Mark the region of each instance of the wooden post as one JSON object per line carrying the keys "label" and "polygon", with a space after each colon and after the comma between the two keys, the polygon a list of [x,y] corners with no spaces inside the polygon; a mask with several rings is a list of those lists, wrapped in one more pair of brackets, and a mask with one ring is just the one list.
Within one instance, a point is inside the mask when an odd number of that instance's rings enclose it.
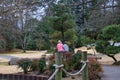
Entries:
{"label": "wooden post", "polygon": [[[88,64],[85,65],[87,66],[83,69],[82,74],[82,80],[89,80],[88,77]],[[85,50],[82,54],[82,59],[83,61],[87,61],[87,52]]]}
{"label": "wooden post", "polygon": [[[64,53],[60,53],[56,52],[55,55],[55,62],[57,65],[61,65],[62,63],[62,54]],[[56,74],[55,76],[55,80],[61,80],[62,78],[62,70],[60,68],[59,70]]]}

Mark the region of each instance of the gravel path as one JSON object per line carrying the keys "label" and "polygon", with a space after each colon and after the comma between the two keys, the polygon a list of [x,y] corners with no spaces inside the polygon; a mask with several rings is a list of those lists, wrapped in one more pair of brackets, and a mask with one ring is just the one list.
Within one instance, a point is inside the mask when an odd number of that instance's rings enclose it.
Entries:
{"label": "gravel path", "polygon": [[120,66],[103,66],[103,70],[104,72],[101,80],[120,80]]}

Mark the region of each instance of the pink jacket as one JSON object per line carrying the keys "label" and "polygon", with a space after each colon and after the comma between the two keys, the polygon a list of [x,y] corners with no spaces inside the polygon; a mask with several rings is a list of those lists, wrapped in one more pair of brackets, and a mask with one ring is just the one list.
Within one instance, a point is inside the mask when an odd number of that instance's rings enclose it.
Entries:
{"label": "pink jacket", "polygon": [[63,51],[63,44],[62,43],[58,43],[57,46],[57,48],[58,52]]}

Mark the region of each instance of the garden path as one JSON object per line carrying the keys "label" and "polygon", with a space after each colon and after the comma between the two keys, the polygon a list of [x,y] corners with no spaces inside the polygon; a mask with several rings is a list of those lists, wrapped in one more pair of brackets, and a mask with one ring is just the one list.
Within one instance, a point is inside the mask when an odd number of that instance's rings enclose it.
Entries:
{"label": "garden path", "polygon": [[103,80],[120,80],[120,66],[116,66],[106,65],[101,66],[103,67],[103,72],[104,70],[102,78],[100,79]]}

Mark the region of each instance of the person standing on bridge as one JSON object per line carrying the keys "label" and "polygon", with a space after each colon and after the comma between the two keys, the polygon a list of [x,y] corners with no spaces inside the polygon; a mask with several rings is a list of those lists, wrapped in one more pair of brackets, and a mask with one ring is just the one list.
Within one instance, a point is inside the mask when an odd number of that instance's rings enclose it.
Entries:
{"label": "person standing on bridge", "polygon": [[69,45],[68,47],[66,40],[63,45],[64,53],[70,52],[69,51]]}
{"label": "person standing on bridge", "polygon": [[57,51],[60,53],[63,53],[64,49],[63,48],[63,44],[61,40],[58,40],[58,43],[56,47],[57,47]]}

